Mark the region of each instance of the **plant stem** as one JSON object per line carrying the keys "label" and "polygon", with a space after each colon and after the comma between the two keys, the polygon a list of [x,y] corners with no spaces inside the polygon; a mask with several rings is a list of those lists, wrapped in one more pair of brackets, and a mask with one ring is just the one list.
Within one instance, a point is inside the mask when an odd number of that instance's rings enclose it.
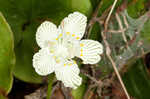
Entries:
{"label": "plant stem", "polygon": [[118,70],[116,66],[116,64],[113,60],[111,56],[111,50],[109,46],[109,44],[106,39],[106,34],[105,36],[104,32],[101,32],[103,39],[106,49],[106,54],[107,56],[111,62],[114,70],[117,76],[117,78],[118,78],[121,85],[126,95],[127,99],[130,99],[130,97],[124,84]]}
{"label": "plant stem", "polygon": [[108,56],[108,57],[112,64],[114,70],[117,76],[117,78],[118,78],[121,85],[126,95],[127,99],[130,99],[130,97],[125,86],[121,77],[119,73],[115,63],[112,59],[111,56]]}
{"label": "plant stem", "polygon": [[53,73],[49,76],[49,79],[48,84],[47,95],[46,99],[50,99],[52,90],[52,87],[53,81],[55,77]]}
{"label": "plant stem", "polygon": [[112,58],[111,55],[111,51],[109,45],[109,44],[106,39],[106,35],[103,33],[107,31],[108,25],[109,20],[114,9],[116,5],[118,0],[114,0],[114,2],[108,15],[104,24],[104,27],[105,31],[103,32],[101,32],[103,38],[106,48],[106,54],[109,59],[111,62],[114,70],[116,74],[123,89],[127,97],[127,99],[130,99],[130,97],[125,86],[119,73],[115,63]]}
{"label": "plant stem", "polygon": [[107,26],[111,15],[115,7],[118,0],[114,0],[114,2],[110,11],[108,15],[104,25],[105,29],[106,30],[107,30]]}

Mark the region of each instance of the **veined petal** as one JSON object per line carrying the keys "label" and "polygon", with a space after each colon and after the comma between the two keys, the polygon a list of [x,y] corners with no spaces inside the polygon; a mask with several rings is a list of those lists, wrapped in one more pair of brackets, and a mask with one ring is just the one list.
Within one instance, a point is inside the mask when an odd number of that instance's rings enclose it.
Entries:
{"label": "veined petal", "polygon": [[36,34],[36,40],[38,45],[42,48],[47,47],[48,42],[51,41],[49,42],[54,42],[58,36],[58,31],[56,25],[48,21],[46,21],[42,23],[38,28]]}
{"label": "veined petal", "polygon": [[101,54],[103,53],[103,48],[102,44],[97,41],[91,40],[81,40],[80,43],[80,49],[79,47],[80,51],[77,52],[77,57],[81,58],[82,59],[84,64],[95,64],[99,62],[101,58],[100,55]]}
{"label": "veined petal", "polygon": [[79,40],[83,37],[85,30],[87,22],[87,17],[84,15],[78,12],[74,12],[74,13],[68,15],[70,16],[67,17],[62,21],[60,26],[65,36],[66,39],[66,36],[68,40],[69,39]]}
{"label": "veined petal", "polygon": [[33,57],[33,67],[34,67],[36,72],[40,75],[47,75],[53,72],[54,72],[55,67],[55,63],[54,59],[53,59],[51,54],[50,54],[48,49],[46,48],[42,48],[44,49],[38,50],[40,51],[36,53]]}
{"label": "veined petal", "polygon": [[79,86],[81,85],[82,79],[79,75],[80,71],[77,65],[74,61],[70,60],[71,61],[66,61],[61,64],[57,64],[56,71],[55,69],[56,78],[61,81],[63,82],[65,87],[70,87],[74,89],[75,89]]}

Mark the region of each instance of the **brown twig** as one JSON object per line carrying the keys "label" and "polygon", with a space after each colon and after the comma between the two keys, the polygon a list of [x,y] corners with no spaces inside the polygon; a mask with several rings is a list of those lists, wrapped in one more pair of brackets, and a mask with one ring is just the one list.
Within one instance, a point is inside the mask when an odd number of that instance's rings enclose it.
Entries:
{"label": "brown twig", "polygon": [[121,14],[123,17],[124,23],[127,29],[129,28],[129,25],[125,15],[122,13]]}
{"label": "brown twig", "polygon": [[107,32],[114,33],[115,34],[119,34],[126,31],[126,28],[119,30],[107,30]]}
{"label": "brown twig", "polygon": [[92,15],[92,17],[89,22],[86,28],[85,35],[84,36],[85,38],[89,38],[90,34],[90,30],[91,31],[94,24],[98,19],[97,18],[98,12],[100,8],[103,3],[103,0],[101,0],[98,5],[98,6]]}
{"label": "brown twig", "polygon": [[[109,59],[111,62],[115,72],[117,76],[124,91],[127,97],[127,99],[130,99],[129,95],[126,89],[121,77],[117,69],[116,64],[113,60],[111,56],[111,51],[109,45],[109,44],[106,39],[106,36],[102,30],[101,34],[106,48],[106,54]],[[112,13],[114,9],[117,2],[117,0],[115,0],[109,13],[104,24],[104,28],[105,30],[103,31],[107,31],[108,25],[109,20]]]}
{"label": "brown twig", "polygon": [[105,37],[103,30],[101,33],[106,49],[106,54],[109,59],[111,62],[115,72],[119,80],[120,84],[121,84],[124,91],[127,97],[127,99],[130,99],[129,95],[126,89],[121,77],[117,69],[116,64],[113,60],[111,56],[111,51],[108,43],[106,39],[106,35]]}
{"label": "brown twig", "polygon": [[108,27],[108,23],[111,15],[115,7],[118,0],[115,0],[108,15],[105,22],[104,27],[106,31]]}
{"label": "brown twig", "polygon": [[86,73],[82,71],[80,72],[82,73],[94,82],[99,86],[100,86],[104,83],[100,80],[95,80],[97,79],[93,77]]}
{"label": "brown twig", "polygon": [[104,20],[105,20],[111,8],[111,6],[109,7],[104,11],[100,17],[97,17],[97,22],[99,22],[102,26],[104,24]]}
{"label": "brown twig", "polygon": [[70,94],[70,89],[66,87],[65,87],[63,83],[60,83],[62,92],[65,98],[66,99],[72,99],[72,98]]}
{"label": "brown twig", "polygon": [[[90,85],[89,85],[85,94],[83,98],[84,99],[89,99],[89,94],[92,88],[94,88],[98,85],[96,84],[92,84]],[[90,99],[91,99],[91,98],[90,97]]]}
{"label": "brown twig", "polygon": [[[118,14],[116,13],[115,12],[115,16],[121,30],[123,29],[123,26],[120,18]],[[126,39],[125,31],[122,31],[122,36],[125,43],[127,44],[127,37]]]}

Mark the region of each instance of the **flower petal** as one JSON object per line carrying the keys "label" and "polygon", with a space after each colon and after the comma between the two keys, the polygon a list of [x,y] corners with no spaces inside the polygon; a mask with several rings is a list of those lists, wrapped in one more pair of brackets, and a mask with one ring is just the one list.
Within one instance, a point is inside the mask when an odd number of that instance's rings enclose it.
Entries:
{"label": "flower petal", "polygon": [[91,40],[81,40],[80,43],[80,48],[78,49],[80,49],[77,53],[77,57],[78,57],[82,59],[84,64],[95,64],[99,62],[101,58],[100,55],[101,54],[103,53],[103,48],[102,44],[97,41]]}
{"label": "flower petal", "polygon": [[70,16],[67,17],[62,21],[60,26],[62,30],[65,35],[65,39],[66,37],[67,35],[67,39],[73,39],[71,38],[78,40],[79,40],[83,37],[85,30],[87,22],[87,17],[84,15],[78,12],[74,12],[74,13],[68,15]]}
{"label": "flower petal", "polygon": [[70,88],[76,89],[77,87],[81,85],[82,79],[79,75],[80,71],[77,65],[74,61],[70,60],[70,61],[63,62],[62,64],[57,64],[57,67],[55,71],[56,75],[56,78],[59,80],[63,82],[65,87],[72,87]]}
{"label": "flower petal", "polygon": [[36,40],[38,45],[42,48],[47,47],[47,42],[50,41],[52,42],[55,41],[58,36],[58,31],[56,25],[48,21],[46,21],[42,23],[38,28],[36,34]]}
{"label": "flower petal", "polygon": [[55,66],[55,62],[53,58],[52,59],[52,55],[50,54],[48,49],[46,48],[42,48],[44,49],[39,50],[39,52],[34,55],[33,58],[33,67],[34,67],[36,72],[40,75],[47,75],[53,72],[54,72],[55,67],[53,66]]}

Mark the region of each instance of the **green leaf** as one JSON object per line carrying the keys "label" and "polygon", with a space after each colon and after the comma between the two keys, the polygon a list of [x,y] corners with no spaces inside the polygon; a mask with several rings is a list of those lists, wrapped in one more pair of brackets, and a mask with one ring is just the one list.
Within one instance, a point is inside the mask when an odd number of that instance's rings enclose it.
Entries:
{"label": "green leaf", "polygon": [[87,16],[90,16],[92,11],[92,5],[90,1],[91,0],[67,0],[71,2],[68,6],[71,7],[72,11],[78,11],[83,13]]}
{"label": "green leaf", "polygon": [[89,35],[90,33],[89,38],[95,40],[99,40],[100,41],[101,36],[101,32],[99,23],[97,22],[91,27],[91,31],[89,31]]}
{"label": "green leaf", "polygon": [[[35,30],[34,32],[32,31],[36,29],[36,26],[38,26],[34,23],[28,27],[27,28],[23,33],[24,35],[22,39],[22,40],[18,46],[17,45],[15,49],[16,57],[16,65],[14,69],[14,72],[15,76],[21,80],[28,82],[35,83],[41,83],[42,81],[42,77],[37,74],[33,68],[32,63],[32,58],[34,54],[38,49],[38,48],[35,41]],[[31,39],[32,38],[34,39]]]}
{"label": "green leaf", "polygon": [[8,21],[8,22],[12,28],[15,38],[15,45],[16,61],[16,65],[14,71],[15,76],[20,79],[27,82],[36,83],[41,83],[42,81],[42,77],[37,74],[33,68],[32,64],[32,60],[34,53],[36,53],[38,50],[39,49],[36,43],[35,38],[36,29],[43,21],[48,20],[58,25],[62,19],[68,15],[70,13],[74,11],[79,11],[83,13],[88,16],[90,15],[92,10],[92,6],[90,0],[43,0],[45,1],[39,0],[0,0],[0,5],[1,3],[0,9],[4,14],[4,15]]}
{"label": "green leaf", "polygon": [[147,40],[145,41],[150,42],[150,20],[148,20],[144,25],[142,31],[141,29],[141,34],[140,34],[143,40]]}
{"label": "green leaf", "polygon": [[0,94],[0,99],[7,99],[7,98]]}
{"label": "green leaf", "polygon": [[55,74],[53,73],[51,74],[50,74],[48,78],[49,82],[48,82],[47,95],[46,99],[50,99],[51,95],[52,95],[52,91],[53,87],[52,87],[55,76]]}
{"label": "green leaf", "polygon": [[128,12],[131,17],[136,18],[142,15],[146,12],[146,2],[147,4],[148,0],[134,0],[136,1],[133,0],[128,7]]}
{"label": "green leaf", "polygon": [[150,89],[150,77],[147,71],[146,70],[143,59],[142,58],[136,59],[138,60],[134,59],[127,64],[128,67],[131,67],[127,69],[127,71],[123,76],[123,80],[127,88],[127,89],[131,96],[135,97],[137,99],[149,99],[150,97],[149,91]]}
{"label": "green leaf", "polygon": [[99,3],[100,2],[102,1],[100,0],[90,0],[93,6],[94,10],[95,10]]}
{"label": "green leaf", "polygon": [[74,99],[83,99],[84,93],[85,95],[86,88],[86,84],[81,84],[83,85],[80,85],[77,89],[72,91],[72,96],[73,94]]}
{"label": "green leaf", "polygon": [[77,89],[73,90],[72,89],[72,94],[74,98],[75,99],[83,99],[85,92],[87,88],[87,82],[86,84],[87,79],[88,78],[83,75],[81,75],[82,79],[83,79],[82,83]]}
{"label": "green leaf", "polygon": [[13,80],[12,72],[13,68],[13,66],[15,63],[14,45],[13,34],[8,24],[2,14],[0,12],[0,58],[1,56],[0,61],[0,91],[5,92],[3,93],[8,94],[10,91],[12,86]]}

